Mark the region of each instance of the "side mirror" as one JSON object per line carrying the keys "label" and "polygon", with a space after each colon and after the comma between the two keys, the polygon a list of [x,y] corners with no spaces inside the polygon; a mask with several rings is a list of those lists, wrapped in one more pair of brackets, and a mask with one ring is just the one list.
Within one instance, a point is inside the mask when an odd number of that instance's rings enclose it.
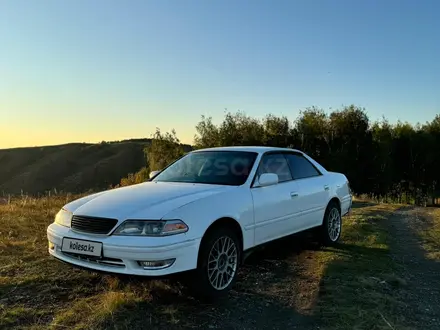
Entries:
{"label": "side mirror", "polygon": [[151,171],[149,175],[149,177],[150,179],[157,175],[160,171],[156,170],[157,171]]}
{"label": "side mirror", "polygon": [[259,184],[261,187],[273,185],[277,184],[279,182],[278,175],[274,173],[265,173],[261,174],[258,180]]}

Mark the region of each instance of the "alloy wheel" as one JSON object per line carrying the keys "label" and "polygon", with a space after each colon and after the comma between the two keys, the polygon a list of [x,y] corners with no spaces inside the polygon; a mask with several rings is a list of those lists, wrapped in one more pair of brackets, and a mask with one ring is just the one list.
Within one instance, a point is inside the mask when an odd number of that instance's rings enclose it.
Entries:
{"label": "alloy wheel", "polygon": [[333,208],[330,213],[329,215],[328,226],[328,233],[330,240],[334,242],[339,238],[341,231],[341,217],[339,211],[335,208]]}
{"label": "alloy wheel", "polygon": [[208,257],[208,266],[207,268],[209,281],[213,288],[217,290],[223,290],[231,283],[237,270],[238,258],[237,246],[231,238],[227,236],[222,236],[213,244]]}

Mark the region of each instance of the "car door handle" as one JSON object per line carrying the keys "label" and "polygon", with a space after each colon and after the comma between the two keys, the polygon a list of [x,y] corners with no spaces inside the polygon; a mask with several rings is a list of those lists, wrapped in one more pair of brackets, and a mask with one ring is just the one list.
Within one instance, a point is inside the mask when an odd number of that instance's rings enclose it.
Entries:
{"label": "car door handle", "polygon": [[327,192],[330,188],[329,187],[329,185],[324,185],[324,188]]}
{"label": "car door handle", "polygon": [[291,192],[290,194],[291,198],[295,198],[299,196],[300,195],[296,192]]}

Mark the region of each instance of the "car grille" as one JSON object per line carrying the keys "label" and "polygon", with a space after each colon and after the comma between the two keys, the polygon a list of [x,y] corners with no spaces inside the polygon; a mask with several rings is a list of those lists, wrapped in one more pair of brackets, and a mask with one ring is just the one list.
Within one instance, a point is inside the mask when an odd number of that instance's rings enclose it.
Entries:
{"label": "car grille", "polygon": [[71,228],[74,230],[83,232],[87,233],[98,234],[107,234],[114,228],[118,221],[118,220],[114,219],[93,217],[83,216],[79,216],[75,215],[72,217]]}
{"label": "car grille", "polygon": [[97,257],[81,255],[73,253],[63,252],[61,252],[65,255],[71,258],[78,260],[96,264],[114,267],[124,268],[126,266],[125,265],[121,259],[101,257]]}

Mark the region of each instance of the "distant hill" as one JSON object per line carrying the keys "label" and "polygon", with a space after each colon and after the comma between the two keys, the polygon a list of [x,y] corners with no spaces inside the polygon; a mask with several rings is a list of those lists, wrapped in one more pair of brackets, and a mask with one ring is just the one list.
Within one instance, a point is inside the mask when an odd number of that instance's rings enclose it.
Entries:
{"label": "distant hill", "polygon": [[[136,172],[147,164],[144,153],[144,148],[151,143],[151,139],[135,139],[116,142],[104,142],[96,144],[84,143],[74,143],[52,146],[5,149],[0,149],[0,193],[15,194],[22,192],[32,194],[44,193],[49,190],[55,189],[66,192],[84,192],[90,189],[95,190],[102,190],[119,183],[121,178],[125,177],[130,173]],[[189,150],[191,146],[184,146]]]}

